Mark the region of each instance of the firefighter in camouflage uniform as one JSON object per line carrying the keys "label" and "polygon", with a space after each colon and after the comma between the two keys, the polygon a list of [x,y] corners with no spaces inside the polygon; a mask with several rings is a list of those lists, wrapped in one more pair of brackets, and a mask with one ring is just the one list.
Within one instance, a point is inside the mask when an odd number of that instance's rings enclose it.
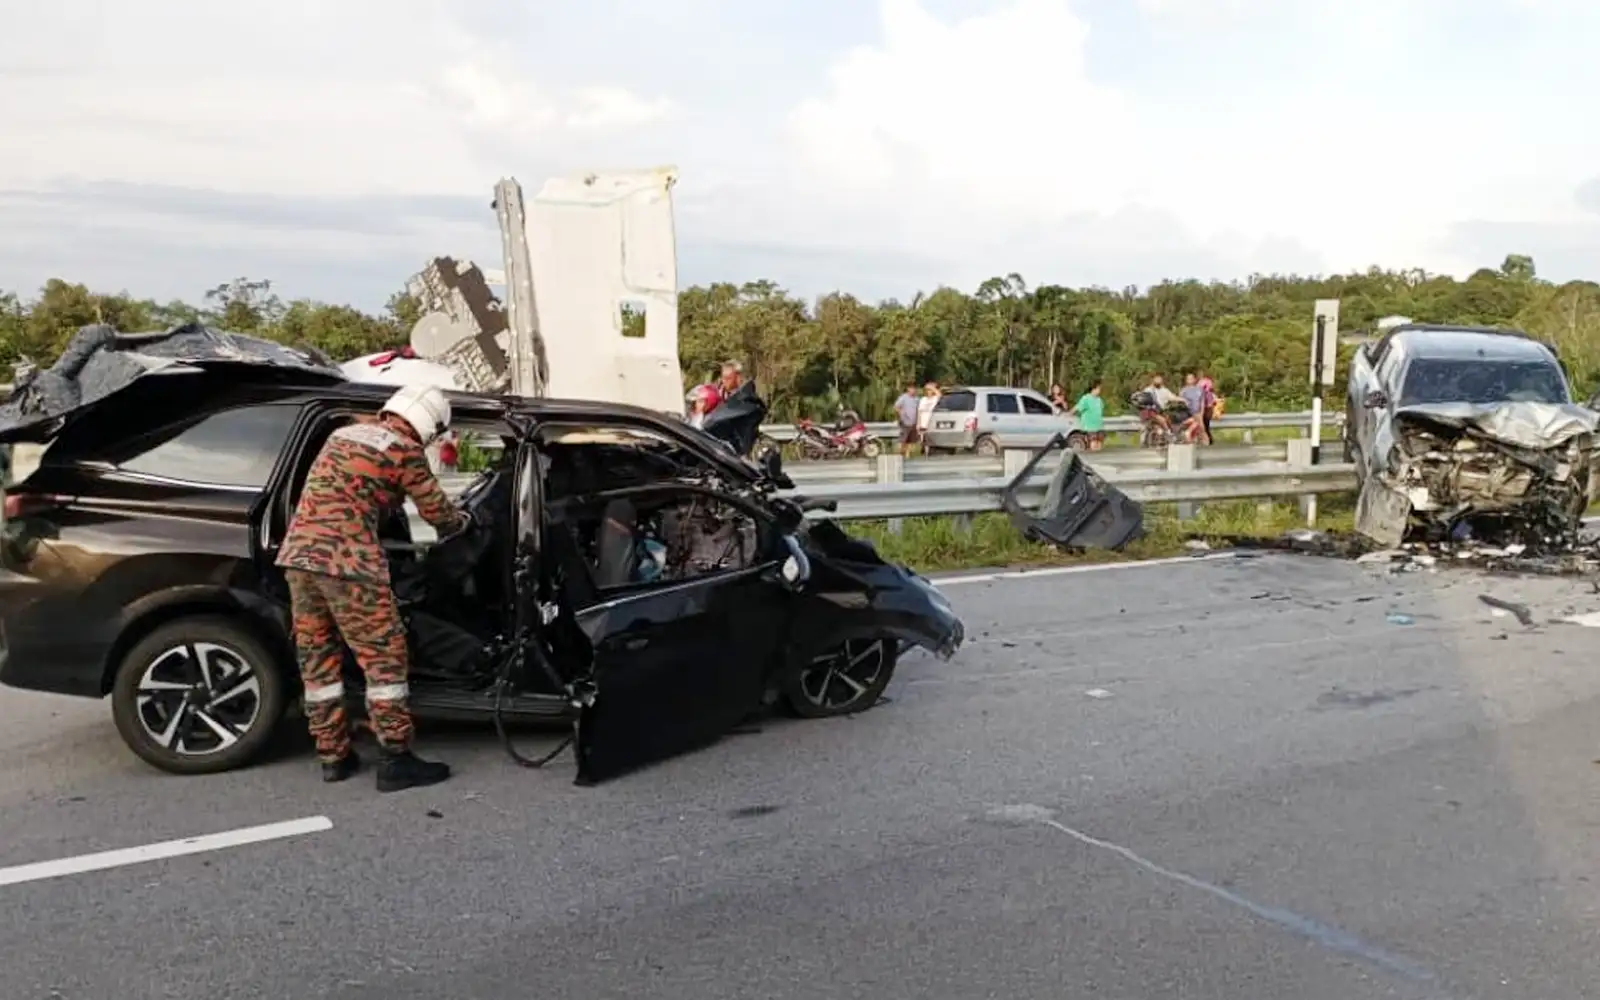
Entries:
{"label": "firefighter in camouflage uniform", "polygon": [[449,402],[438,388],[414,386],[399,389],[373,418],[335,429],[312,464],[276,563],[284,570],[290,592],[294,636],[304,687],[305,710],[326,781],[343,781],[359,768],[346,719],[341,671],[343,645],[348,645],[364,674],[369,717],[380,748],[377,788],[385,792],[440,782],[449,777],[449,765],[418,759],[410,750],[413,726],[407,705],[408,648],[405,628],[390,583],[388,564],[377,535],[381,518],[400,508],[407,495],[441,536],[463,530],[467,520],[445,493],[428,464],[424,448],[448,428],[451,417]]}

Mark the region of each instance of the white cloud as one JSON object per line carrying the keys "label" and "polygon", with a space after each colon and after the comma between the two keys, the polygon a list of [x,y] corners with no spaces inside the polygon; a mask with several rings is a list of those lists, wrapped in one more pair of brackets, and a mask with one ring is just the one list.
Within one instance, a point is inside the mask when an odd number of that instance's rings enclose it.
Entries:
{"label": "white cloud", "polygon": [[0,103],[0,131],[16,154],[0,158],[0,189],[44,185],[66,177],[320,196],[485,191],[517,155],[572,144],[659,119],[671,110],[660,97],[636,95],[603,79],[546,87],[519,69],[512,57],[459,21],[461,7],[437,0],[240,0],[223,4],[192,0],[142,0],[138,4],[68,0],[8,12],[0,50],[7,99]]}
{"label": "white cloud", "polygon": [[[1108,216],[1137,205],[1181,226],[1164,236],[1211,248],[1242,268],[1273,269],[1284,239],[1314,248],[1328,268],[1360,268],[1379,261],[1458,271],[1484,262],[1459,258],[1445,243],[1453,224],[1471,219],[1566,223],[1578,212],[1571,192],[1600,169],[1600,133],[1560,123],[1589,120],[1582,91],[1555,85],[1563,74],[1600,85],[1591,70],[1540,64],[1564,26],[1556,14],[1499,62],[1441,61],[1429,46],[1451,8],[1434,0],[1337,5],[1257,0],[1145,0],[1158,14],[1181,14],[1192,33],[1198,12],[1245,13],[1253,6],[1273,23],[1270,35],[1253,18],[1222,18],[1191,39],[1190,48],[1233,41],[1203,72],[1233,73],[1224,87],[1203,76],[1147,86],[1137,72],[1120,72],[1123,89],[1098,82],[1086,56],[1091,31],[1070,0],[1012,0],[981,16],[941,22],[916,0],[882,0],[882,41],[847,52],[833,65],[826,92],[793,112],[790,136],[801,160],[858,203],[868,197],[908,230],[978,245],[1004,243],[1007,234],[1078,213]],[[1130,51],[1127,59],[1160,60],[1162,54]]]}
{"label": "white cloud", "polygon": [[1089,26],[1060,0],[1020,0],[995,13],[955,23],[941,23],[913,0],[882,0],[882,44],[854,49],[832,67],[827,94],[804,102],[792,113],[789,130],[802,158],[826,180],[852,193],[944,200],[947,212],[1072,213],[1127,200],[1137,188],[1142,165],[1125,155],[1136,136],[1128,98],[1089,79],[1084,60]]}
{"label": "white cloud", "polygon": [[[53,273],[158,294],[185,294],[236,274],[296,275],[309,293],[378,302],[428,253],[498,254],[489,198],[493,180],[511,173],[531,187],[555,171],[675,163],[684,168],[677,194],[686,281],[772,277],[810,293],[836,285],[874,296],[1018,270],[1034,281],[1141,283],[1169,276],[1236,277],[1258,270],[1361,268],[1376,263],[1462,272],[1517,250],[1576,272],[1600,271],[1600,242],[1576,192],[1600,173],[1600,138],[1588,103],[1600,89],[1600,1],[1568,0],[962,0],[978,16],[939,17],[933,0],[823,0],[762,12],[733,0],[606,0],[589,7],[496,0],[468,6],[446,0],[66,0],[8,10],[0,37],[0,287],[33,287]],[[345,273],[373,283],[342,292]]]}

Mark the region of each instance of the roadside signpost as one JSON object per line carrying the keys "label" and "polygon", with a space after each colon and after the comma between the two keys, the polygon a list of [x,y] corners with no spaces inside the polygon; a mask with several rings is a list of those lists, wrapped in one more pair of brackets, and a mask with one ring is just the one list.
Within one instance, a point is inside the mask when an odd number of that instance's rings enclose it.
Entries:
{"label": "roadside signpost", "polygon": [[[1310,381],[1312,392],[1310,439],[1310,463],[1314,466],[1320,464],[1320,455],[1324,388],[1334,386],[1337,364],[1339,299],[1322,299],[1315,302],[1310,351]],[[1316,497],[1313,493],[1306,498],[1308,523],[1314,522],[1316,515]]]}

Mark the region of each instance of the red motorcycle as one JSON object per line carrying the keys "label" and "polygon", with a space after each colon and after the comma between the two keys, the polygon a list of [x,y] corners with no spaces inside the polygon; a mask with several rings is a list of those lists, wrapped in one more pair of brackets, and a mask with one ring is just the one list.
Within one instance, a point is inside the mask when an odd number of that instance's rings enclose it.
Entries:
{"label": "red motorcycle", "polygon": [[795,424],[797,445],[803,460],[824,460],[856,457],[875,458],[882,452],[881,442],[871,434],[867,426],[854,411],[842,409],[832,428],[825,428],[804,417]]}

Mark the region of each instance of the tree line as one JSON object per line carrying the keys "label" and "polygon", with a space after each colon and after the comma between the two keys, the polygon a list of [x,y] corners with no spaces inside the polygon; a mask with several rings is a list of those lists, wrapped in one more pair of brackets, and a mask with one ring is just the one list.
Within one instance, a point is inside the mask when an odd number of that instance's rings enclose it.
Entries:
{"label": "tree line", "polygon": [[[1031,285],[1016,273],[990,279],[970,293],[946,287],[908,299],[868,303],[846,292],[832,292],[807,302],[772,282],[720,283],[683,289],[679,300],[680,356],[687,384],[706,379],[724,359],[740,359],[780,418],[830,415],[843,404],[871,419],[889,419],[892,400],[907,383],[1030,385],[1041,390],[1059,382],[1072,398],[1103,378],[1110,410],[1117,411],[1153,371],[1173,376],[1199,367],[1210,371],[1234,411],[1306,407],[1313,301],[1337,297],[1344,331],[1366,330],[1383,317],[1400,315],[1417,321],[1517,327],[1554,345],[1584,397],[1600,386],[1600,285],[1585,280],[1554,284],[1538,277],[1530,257],[1510,254],[1498,268],[1482,268],[1463,280],[1416,270],[1382,270],[1331,276],[1255,275],[1241,282],[1165,281],[1143,290]],[[47,366],[79,326],[102,321],[125,331],[157,330],[190,320],[316,348],[339,360],[402,346],[419,312],[404,291],[391,297],[381,313],[307,300],[284,301],[267,280],[240,279],[214,286],[199,302],[158,302],[53,279],[31,297],[0,290],[0,366],[26,359]]]}

